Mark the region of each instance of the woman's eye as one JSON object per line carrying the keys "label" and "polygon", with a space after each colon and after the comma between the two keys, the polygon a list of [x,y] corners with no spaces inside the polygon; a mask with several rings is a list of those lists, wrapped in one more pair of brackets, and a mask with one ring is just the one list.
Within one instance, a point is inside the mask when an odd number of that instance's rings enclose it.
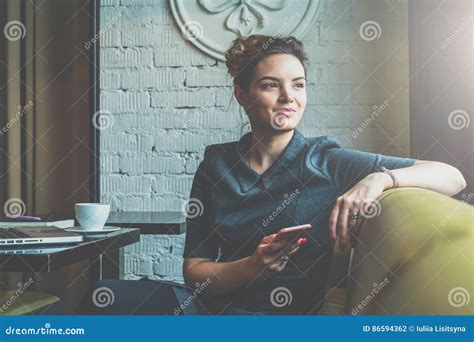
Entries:
{"label": "woman's eye", "polygon": [[263,83],[263,88],[265,89],[269,89],[275,87],[279,86],[278,85],[277,83],[265,83],[264,85]]}
{"label": "woman's eye", "polygon": [[299,88],[304,88],[305,86],[305,84],[300,82],[298,83],[296,83],[296,87]]}

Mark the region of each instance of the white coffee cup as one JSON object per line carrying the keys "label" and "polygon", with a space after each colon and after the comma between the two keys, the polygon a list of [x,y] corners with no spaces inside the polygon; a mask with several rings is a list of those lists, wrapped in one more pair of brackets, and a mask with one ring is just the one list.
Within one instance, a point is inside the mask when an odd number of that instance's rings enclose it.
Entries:
{"label": "white coffee cup", "polygon": [[87,230],[99,230],[103,229],[106,222],[109,216],[110,210],[110,204],[92,203],[76,203],[75,208],[76,218],[80,225],[82,229]]}

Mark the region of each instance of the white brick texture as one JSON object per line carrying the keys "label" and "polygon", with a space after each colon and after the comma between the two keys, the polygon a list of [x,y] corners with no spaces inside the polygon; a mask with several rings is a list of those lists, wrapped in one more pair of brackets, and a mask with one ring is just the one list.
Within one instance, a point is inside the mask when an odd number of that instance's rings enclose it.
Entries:
{"label": "white brick texture", "polygon": [[[148,211],[181,210],[189,195],[194,174],[202,158],[204,147],[209,144],[235,140],[240,138],[242,121],[237,103],[233,98],[232,83],[224,64],[204,54],[184,39],[171,14],[168,0],[102,0],[101,5],[101,110],[111,112],[114,124],[101,132],[101,154],[100,158],[101,200],[111,203],[114,211]],[[322,0],[319,14],[303,41],[308,57],[308,105],[300,127],[307,136],[331,134],[337,136],[345,146],[369,151],[401,156],[409,156],[408,99],[407,0],[391,4],[380,0],[340,1]],[[141,235],[141,242],[125,248],[125,279],[138,279],[145,276],[182,282],[182,256],[185,234],[176,236],[168,235]],[[381,28],[380,38],[371,41],[363,40],[359,32],[360,25],[369,20],[377,21]],[[353,137],[352,132],[372,116],[374,106],[381,106],[386,100],[388,105],[358,137]]]}

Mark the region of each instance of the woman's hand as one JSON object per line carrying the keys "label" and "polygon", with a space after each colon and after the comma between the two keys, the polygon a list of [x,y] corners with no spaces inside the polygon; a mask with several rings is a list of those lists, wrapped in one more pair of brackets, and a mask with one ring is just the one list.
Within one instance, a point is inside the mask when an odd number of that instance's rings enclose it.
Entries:
{"label": "woman's hand", "polygon": [[[390,176],[384,173],[377,173],[368,175],[347,192],[337,198],[329,219],[329,236],[333,243],[339,235],[339,245],[341,250],[345,250],[347,243],[349,233],[355,236],[359,234],[360,228],[364,218],[374,216],[376,216],[371,213],[375,210],[380,210],[375,200],[387,187],[391,180]],[[359,218],[355,219],[348,218],[350,213],[358,213]]]}
{"label": "woman's hand", "polygon": [[263,238],[257,247],[251,258],[258,269],[269,273],[280,272],[285,269],[288,262],[288,258],[292,255],[297,252],[301,245],[298,243],[301,239],[295,242],[289,243],[292,241],[284,240],[277,242],[272,242],[276,235],[277,234],[271,234]]}

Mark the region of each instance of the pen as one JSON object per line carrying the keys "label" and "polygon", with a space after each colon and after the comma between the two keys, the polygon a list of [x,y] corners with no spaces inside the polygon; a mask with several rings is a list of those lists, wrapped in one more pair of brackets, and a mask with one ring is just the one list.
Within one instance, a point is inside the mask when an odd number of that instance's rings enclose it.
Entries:
{"label": "pen", "polygon": [[41,221],[41,219],[40,217],[32,216],[28,216],[20,215],[22,216],[18,216],[14,217],[15,220],[22,221]]}

